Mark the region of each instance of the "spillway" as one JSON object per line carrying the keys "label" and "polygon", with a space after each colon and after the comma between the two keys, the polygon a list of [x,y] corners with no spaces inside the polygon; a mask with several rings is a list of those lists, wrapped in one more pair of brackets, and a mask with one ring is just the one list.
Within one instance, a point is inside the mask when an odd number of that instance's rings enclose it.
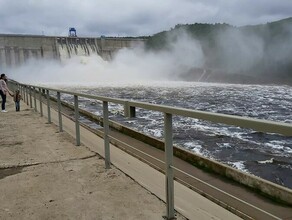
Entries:
{"label": "spillway", "polygon": [[87,37],[67,37],[55,36],[33,35],[18,35],[0,34],[0,70],[4,71],[9,68],[14,68],[22,65],[31,59],[35,59],[60,60],[61,62],[75,56],[84,56],[97,55],[101,57],[105,60],[110,60],[115,52],[123,48],[131,48],[144,43],[146,39],[138,38],[126,38],[104,37],[97,38]]}

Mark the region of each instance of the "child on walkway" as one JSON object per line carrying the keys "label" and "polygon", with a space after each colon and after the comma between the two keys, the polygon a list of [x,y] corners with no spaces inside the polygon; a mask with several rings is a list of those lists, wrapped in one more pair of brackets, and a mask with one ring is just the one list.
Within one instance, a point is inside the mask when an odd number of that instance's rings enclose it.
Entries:
{"label": "child on walkway", "polygon": [[13,96],[15,104],[16,110],[16,111],[20,111],[20,102],[21,98],[20,91],[18,90],[16,90]]}

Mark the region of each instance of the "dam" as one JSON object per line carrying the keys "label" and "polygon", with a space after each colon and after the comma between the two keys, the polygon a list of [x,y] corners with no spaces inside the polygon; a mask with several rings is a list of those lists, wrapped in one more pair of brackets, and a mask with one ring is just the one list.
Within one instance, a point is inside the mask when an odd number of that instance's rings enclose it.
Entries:
{"label": "dam", "polygon": [[[86,94],[78,94],[75,89],[71,92],[67,92],[53,88],[39,87],[35,85],[18,84],[14,85],[21,90],[24,99],[27,103],[27,110],[35,114],[39,111],[41,115],[48,118],[47,124],[59,124],[59,132],[66,131],[76,138],[76,147],[84,144],[88,147],[92,147],[91,151],[100,153],[104,156],[106,167],[111,162],[121,169],[121,165],[114,158],[120,159],[120,154],[115,157],[114,151],[118,148],[129,153],[129,155],[137,155],[137,152],[146,152],[150,155],[139,157],[140,161],[149,156],[157,159],[152,163],[146,160],[146,164],[150,164],[158,170],[164,170],[170,192],[166,198],[162,192],[169,190],[162,189],[154,195],[163,195],[158,198],[166,199],[167,207],[168,219],[172,219],[174,206],[179,210],[186,210],[185,203],[181,207],[179,201],[186,201],[186,197],[183,196],[182,192],[178,193],[183,199],[176,196],[174,202],[170,201],[173,194],[173,179],[171,172],[175,171],[175,177],[185,184],[184,186],[194,190],[188,193],[198,192],[216,204],[220,204],[225,209],[224,213],[228,210],[242,218],[247,219],[288,219],[291,215],[291,207],[283,207],[281,203],[270,206],[274,201],[265,202],[266,198],[259,201],[253,190],[258,190],[277,201],[291,202],[291,190],[265,181],[223,165],[197,156],[178,148],[173,148],[175,156],[181,156],[174,159],[176,163],[167,165],[162,163],[165,157],[160,151],[167,145],[171,147],[172,115],[183,114],[183,116],[190,116],[205,119],[204,113],[188,110],[184,110],[136,102],[132,100],[124,100],[112,98],[98,97]],[[104,38],[85,38],[57,37],[38,39],[42,42],[35,48],[37,40],[27,39],[18,44],[23,46],[19,46],[10,39],[3,43],[4,49],[1,62],[6,68],[17,67],[32,59],[50,59],[62,61],[77,56],[97,55],[106,60],[110,60],[118,50],[131,47],[136,44],[143,43],[135,40],[122,41]],[[160,111],[165,113],[165,130],[168,134],[165,143],[143,135],[117,123],[108,122],[108,103],[115,104],[123,104],[125,116],[117,116],[133,123],[135,116],[141,117],[141,108]],[[78,107],[85,103],[84,99],[93,98],[95,102],[90,105],[95,111],[99,108],[103,108],[103,126],[93,131],[82,122],[84,116],[95,118],[97,117]],[[223,177],[233,181],[251,188],[248,194],[241,185],[231,189],[230,185],[225,183],[223,189],[203,189],[211,182],[215,186],[224,185],[219,180]],[[277,126],[264,122],[247,122],[259,129],[269,132],[274,131]],[[220,177],[214,175],[211,181],[208,173],[204,176],[198,176],[198,180],[195,174],[201,174],[201,170],[192,165],[198,165],[202,168],[207,169]],[[236,191],[235,195],[225,195],[224,193],[216,198],[211,190],[222,192]],[[183,214],[190,219],[202,219],[202,217],[195,217],[197,213],[187,211]],[[207,210],[209,216],[212,210],[217,216],[215,209],[206,205],[202,205],[202,210]],[[141,86],[138,91],[129,88],[129,97],[134,98],[134,94],[141,92]],[[237,125],[243,125],[238,118],[229,117],[229,120]],[[71,105],[66,106],[66,98],[61,101],[62,95],[71,97]],[[291,126],[281,125],[280,128],[287,127],[285,135],[291,136]],[[200,180],[202,187],[193,188],[192,182]],[[155,97],[150,93],[142,92],[142,97]],[[126,168],[124,173],[128,172],[130,162],[124,160]],[[182,165],[177,166],[177,159],[185,158]],[[150,90],[161,97],[161,90]],[[107,97],[110,90],[103,87],[103,91]],[[140,151],[134,150],[130,152],[133,146],[141,147]],[[231,147],[224,142],[219,146],[224,146],[227,150]],[[223,217],[220,219],[235,219],[236,215],[231,217]],[[162,180],[161,183],[153,183],[153,186],[164,185]],[[187,183],[185,180],[191,177],[192,181]],[[227,137],[217,135],[216,139]],[[139,168],[139,174],[146,173]],[[221,123],[221,119],[211,119]],[[192,207],[195,202],[187,202]],[[142,128],[146,127],[145,123],[141,123]],[[150,178],[145,175],[146,179],[159,179],[157,178]],[[153,150],[157,147],[154,154],[150,154]],[[191,175],[184,171],[191,170]],[[244,194],[244,200],[249,202],[241,202]],[[197,197],[191,196],[195,201]],[[221,101],[226,105],[226,100]],[[186,140],[186,135],[181,139]],[[22,115],[26,117],[26,111]],[[210,114],[208,118],[214,118]],[[111,159],[106,155],[112,155]],[[257,202],[253,204],[249,204],[253,201]],[[141,186],[145,183],[143,179]],[[155,190],[148,188],[151,192]],[[53,202],[54,198],[48,200]],[[257,207],[250,210],[252,206]],[[200,100],[195,103],[202,103]],[[197,85],[195,90],[199,90]],[[175,93],[171,93],[173,98]],[[103,103],[99,107],[98,103]],[[155,118],[158,122],[160,118]],[[202,96],[206,97],[205,92]],[[12,82],[8,83],[12,86]]]}
{"label": "dam", "polygon": [[[91,95],[87,94],[25,84],[11,81],[10,86],[19,88],[27,105],[35,113],[39,112],[41,117],[47,118],[47,124],[54,124],[58,126],[59,133],[66,132],[75,138],[77,148],[84,144],[93,151],[101,154],[107,170],[113,164],[121,169],[160,198],[166,201],[167,207],[167,219],[173,219],[175,206],[178,210],[186,210],[181,213],[188,219],[204,219],[207,209],[208,220],[213,212],[217,217],[217,211],[204,203],[196,203],[197,198],[192,194],[192,201],[186,201],[191,193],[198,193],[225,209],[224,213],[228,214],[232,213],[244,219],[291,219],[291,190],[252,175],[246,174],[233,168],[199,156],[177,147],[172,144],[173,140],[172,115],[183,115],[187,117],[192,117],[242,126],[265,132],[280,133],[291,137],[291,125],[260,120],[253,120],[229,115],[216,114],[186,109],[179,109],[167,106],[138,102],[122,99]],[[124,106],[124,118],[128,120],[142,116],[139,108],[147,109],[166,113],[164,119],[165,142],[154,139],[121,124],[112,117],[108,107],[110,103],[117,103]],[[118,149],[140,161],[153,171],[161,172],[165,175],[161,182],[151,182],[159,177],[152,178],[143,169],[133,165],[131,160],[121,160],[121,156],[114,153]],[[81,107],[85,99],[92,99],[98,104],[92,106],[97,110],[100,106],[103,110],[102,117],[92,114]],[[182,191],[176,193],[174,201],[170,199],[174,194],[174,189],[178,187],[177,182],[188,188],[188,196],[184,195]],[[96,120],[102,122],[98,127],[90,127],[84,120]],[[236,219],[236,217],[221,217],[217,219]],[[71,95],[73,100],[66,102],[67,95]],[[157,187],[165,185],[165,189],[156,191]],[[125,169],[121,166],[120,161],[125,162]],[[136,173],[145,177],[142,181]],[[133,173],[129,173],[130,166],[134,169]],[[205,210],[203,214],[198,209]],[[145,180],[150,181],[145,184]],[[169,193],[160,193],[164,191]]]}
{"label": "dam", "polygon": [[38,35],[20,35],[0,34],[0,67],[1,71],[6,71],[4,70],[17,67],[27,62],[28,60],[33,59],[60,60],[62,63],[62,60],[68,59],[74,56],[85,56],[96,55],[101,57],[105,60],[110,60],[117,51],[123,48],[132,48],[144,44],[145,39],[139,38],[128,38],[106,37],[103,36],[99,38],[77,37],[46,36]]}

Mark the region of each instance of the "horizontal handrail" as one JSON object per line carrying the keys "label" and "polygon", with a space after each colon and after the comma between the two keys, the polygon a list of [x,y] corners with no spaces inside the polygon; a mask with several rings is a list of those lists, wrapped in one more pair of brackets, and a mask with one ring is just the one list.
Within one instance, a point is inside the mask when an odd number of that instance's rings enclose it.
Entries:
{"label": "horizontal handrail", "polygon": [[128,100],[123,99],[113,98],[101,96],[91,95],[90,94],[78,93],[70,91],[57,89],[45,87],[32,85],[26,84],[18,84],[21,86],[25,86],[32,87],[40,89],[53,91],[56,92],[65,93],[70,95],[83,97],[91,99],[98,99],[96,100],[111,102],[121,104],[126,104],[124,103]]}
{"label": "horizontal handrail", "polygon": [[77,93],[69,91],[51,88],[31,85],[23,84],[18,85],[26,86],[58,92],[91,99],[95,99],[108,102],[125,105],[126,104],[130,106],[136,107],[149,110],[181,116],[194,118],[208,121],[216,123],[220,123],[228,125],[238,126],[239,127],[252,129],[261,132],[273,133],[280,134],[286,136],[292,136],[292,124],[267,120],[250,118],[241,116],[230,115],[219,113],[208,112],[204,111],[194,110],[184,108],[180,108],[163,105],[154,104],[136,101],[129,100],[125,99],[113,98],[102,96],[91,95],[82,93]]}
{"label": "horizontal handrail", "polygon": [[153,110],[161,112],[166,113],[188,117],[205,120],[212,122],[218,123],[222,123],[227,125],[231,125],[238,126],[244,128],[249,128],[253,129],[257,131],[281,134],[287,136],[292,136],[292,124],[290,124],[279,122],[270,121],[266,120],[249,118],[247,117],[230,115],[219,113],[206,112],[206,111],[193,110],[182,108],[173,107],[162,105],[150,104],[146,104],[142,102],[137,102],[129,101],[129,105],[146,109]]}

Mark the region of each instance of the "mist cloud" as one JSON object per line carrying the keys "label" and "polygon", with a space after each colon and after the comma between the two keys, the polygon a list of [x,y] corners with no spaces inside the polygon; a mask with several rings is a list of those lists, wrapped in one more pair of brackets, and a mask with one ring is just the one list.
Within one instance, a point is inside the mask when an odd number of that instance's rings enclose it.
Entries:
{"label": "mist cloud", "polygon": [[204,63],[204,57],[200,44],[185,33],[182,33],[169,36],[169,46],[168,50],[157,52],[145,51],[143,47],[137,47],[133,49],[124,48],[117,52],[112,61],[106,61],[98,56],[82,57],[76,56],[70,59],[62,60],[62,62],[41,60],[31,60],[23,66],[6,72],[9,77],[20,82],[32,84],[76,84],[80,85],[120,83],[135,83],[143,81],[165,81],[178,80],[181,74],[195,67],[202,67]]}
{"label": "mist cloud", "polygon": [[255,35],[245,33],[239,30],[227,30],[218,34],[217,41],[219,45],[219,50],[221,54],[220,59],[221,65],[224,71],[228,73],[234,73],[245,72],[251,69],[255,65],[261,61],[264,55],[264,43],[263,39]]}

